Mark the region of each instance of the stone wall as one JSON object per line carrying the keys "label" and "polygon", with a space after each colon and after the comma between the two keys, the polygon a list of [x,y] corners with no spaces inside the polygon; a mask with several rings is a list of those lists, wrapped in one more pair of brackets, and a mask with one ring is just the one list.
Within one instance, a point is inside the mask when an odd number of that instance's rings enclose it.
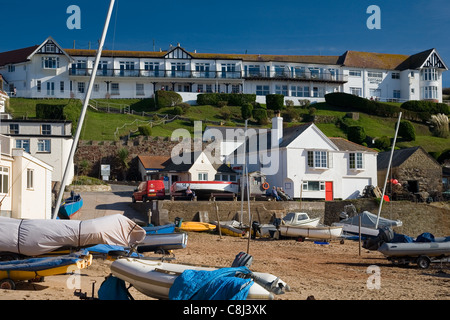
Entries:
{"label": "stone wall", "polygon": [[124,179],[123,174],[118,159],[118,153],[121,148],[127,148],[129,153],[128,160],[130,164],[130,168],[126,172],[125,180],[133,180],[140,181],[141,179],[138,170],[138,161],[137,157],[140,155],[147,155],[170,156],[172,148],[178,144],[178,142],[172,142],[170,139],[161,137],[146,137],[140,136],[134,139],[115,141],[80,141],[76,152],[74,161],[75,165],[75,174],[80,174],[77,170],[79,163],[83,160],[87,160],[89,164],[89,172],[86,172],[86,175],[100,178],[100,164],[111,164],[111,180],[117,179],[121,180]]}

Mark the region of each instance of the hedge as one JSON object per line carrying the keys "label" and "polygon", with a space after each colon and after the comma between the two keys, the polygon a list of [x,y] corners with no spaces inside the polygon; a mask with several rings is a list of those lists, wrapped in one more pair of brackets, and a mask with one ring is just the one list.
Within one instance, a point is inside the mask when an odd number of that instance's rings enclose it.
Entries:
{"label": "hedge", "polygon": [[64,112],[65,105],[40,104],[36,104],[36,118],[39,119],[63,120],[65,119]]}
{"label": "hedge", "polygon": [[349,126],[348,129],[347,135],[349,140],[358,144],[362,144],[365,140],[366,139],[366,135],[364,127],[360,126]]}
{"label": "hedge", "polygon": [[246,105],[250,103],[256,103],[256,94],[227,93],[207,93],[203,94],[199,94],[197,97],[197,105],[209,105],[218,106],[220,102],[223,107],[223,102],[227,102],[227,105],[232,106],[242,106]]}
{"label": "hedge", "polygon": [[447,104],[441,103],[436,103],[431,101],[421,100],[410,100],[412,101],[407,101],[402,104],[401,107],[402,109],[409,110],[415,112],[426,112],[432,114],[437,114],[441,113],[446,115],[450,114],[450,108]]}
{"label": "hedge", "polygon": [[400,122],[398,135],[399,134],[404,140],[409,141],[414,141],[416,137],[415,132],[415,130],[413,126],[409,121],[403,120],[401,121]]}
{"label": "hedge", "polygon": [[284,107],[284,95],[280,94],[269,94],[267,95],[266,96],[266,103],[267,109],[274,110],[282,110]]}
{"label": "hedge", "polygon": [[177,93],[172,91],[158,90],[155,95],[155,100],[157,108],[173,107],[182,103],[182,97]]}

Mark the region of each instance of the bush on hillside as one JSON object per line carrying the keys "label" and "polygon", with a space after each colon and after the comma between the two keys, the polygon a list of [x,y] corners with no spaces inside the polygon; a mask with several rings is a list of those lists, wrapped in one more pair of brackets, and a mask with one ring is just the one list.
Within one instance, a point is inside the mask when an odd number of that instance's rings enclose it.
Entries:
{"label": "bush on hillside", "polygon": [[223,107],[225,102],[230,106],[243,106],[249,103],[254,103],[256,100],[256,94],[251,94],[229,93],[205,93],[197,95],[197,105],[210,105]]}
{"label": "bush on hillside", "polygon": [[374,144],[376,148],[382,151],[386,150],[390,147],[391,143],[391,142],[390,138],[386,136],[382,136],[382,137],[376,139]]}
{"label": "bush on hillside", "polygon": [[253,111],[253,118],[257,121],[259,125],[265,125],[269,123],[267,114],[267,110],[263,108],[254,108]]}
{"label": "bush on hillside", "polygon": [[424,100],[410,100],[412,101],[407,101],[402,104],[401,107],[403,109],[415,112],[426,112],[432,114],[437,114],[441,113],[446,115],[450,114],[450,108],[447,104],[441,103],[437,103],[432,101]]}
{"label": "bush on hillside", "polygon": [[253,107],[254,106],[250,103],[247,104],[241,107],[241,113],[242,117],[244,120],[249,119],[252,117]]}
{"label": "bush on hillside", "polygon": [[281,111],[284,107],[284,95],[280,94],[268,94],[270,95],[266,95],[266,103],[267,109],[274,110],[279,110]]}
{"label": "bush on hillside", "polygon": [[347,135],[348,140],[349,140],[358,144],[363,144],[365,140],[367,135],[366,135],[364,127],[360,126],[352,126],[348,128]]}
{"label": "bush on hillside", "polygon": [[182,97],[177,93],[172,91],[158,90],[155,95],[156,104],[157,108],[173,107],[178,105],[183,102],[182,101]]}
{"label": "bush on hillside", "polygon": [[43,104],[36,104],[36,118],[39,119],[61,120],[65,119],[64,115],[64,111],[65,105]]}
{"label": "bush on hillside", "polygon": [[416,137],[415,132],[415,130],[413,126],[410,121],[405,120],[403,120],[400,122],[398,134],[405,140],[408,141],[414,141]]}
{"label": "bush on hillside", "polygon": [[138,130],[140,134],[140,135],[147,136],[151,136],[152,134],[152,130],[150,126],[148,125],[143,125],[145,126],[140,126],[139,125]]}
{"label": "bush on hillside", "polygon": [[395,116],[400,112],[400,108],[394,105],[366,99],[350,94],[338,92],[339,93],[332,93],[325,95],[325,99],[328,104],[335,106],[346,108],[353,110],[358,110],[370,114],[385,117],[391,117]]}

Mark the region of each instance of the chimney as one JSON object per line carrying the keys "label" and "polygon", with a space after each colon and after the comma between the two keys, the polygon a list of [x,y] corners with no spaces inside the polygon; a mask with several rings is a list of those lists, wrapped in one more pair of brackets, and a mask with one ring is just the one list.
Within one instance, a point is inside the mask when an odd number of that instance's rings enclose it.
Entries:
{"label": "chimney", "polygon": [[277,146],[279,146],[283,137],[283,119],[281,116],[280,111],[275,111],[275,115],[272,119],[271,141],[272,147]]}

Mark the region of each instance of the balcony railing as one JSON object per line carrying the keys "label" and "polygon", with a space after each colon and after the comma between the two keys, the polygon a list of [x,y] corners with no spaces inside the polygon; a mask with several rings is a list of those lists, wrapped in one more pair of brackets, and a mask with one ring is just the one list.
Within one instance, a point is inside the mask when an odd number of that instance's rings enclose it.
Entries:
{"label": "balcony railing", "polygon": [[[334,82],[339,83],[348,82],[348,76],[341,73],[332,73],[328,72],[318,73],[313,72],[279,71],[275,70],[267,71],[256,71],[252,70],[246,71],[199,71],[177,70],[151,70],[135,69],[131,70],[121,69],[98,69],[96,76],[101,77],[131,77],[154,78],[168,78],[201,79],[252,79],[250,80],[278,79],[282,80],[284,79],[302,81]],[[90,76],[93,70],[89,68],[70,68],[70,76]]]}
{"label": "balcony railing", "polygon": [[312,81],[335,82],[348,82],[348,76],[341,73],[321,72],[323,73],[316,72],[312,72],[306,71],[304,72],[284,70],[273,70],[267,71],[249,70],[244,73],[244,78],[251,79],[285,79],[303,81]]}
{"label": "balcony railing", "polygon": [[[156,78],[190,78],[213,79],[242,79],[241,72],[239,71],[198,71],[176,70],[142,70],[136,69],[132,70],[118,69],[102,69],[97,71],[96,76],[103,77],[133,77]],[[93,70],[89,68],[70,68],[70,76],[91,76]]]}

